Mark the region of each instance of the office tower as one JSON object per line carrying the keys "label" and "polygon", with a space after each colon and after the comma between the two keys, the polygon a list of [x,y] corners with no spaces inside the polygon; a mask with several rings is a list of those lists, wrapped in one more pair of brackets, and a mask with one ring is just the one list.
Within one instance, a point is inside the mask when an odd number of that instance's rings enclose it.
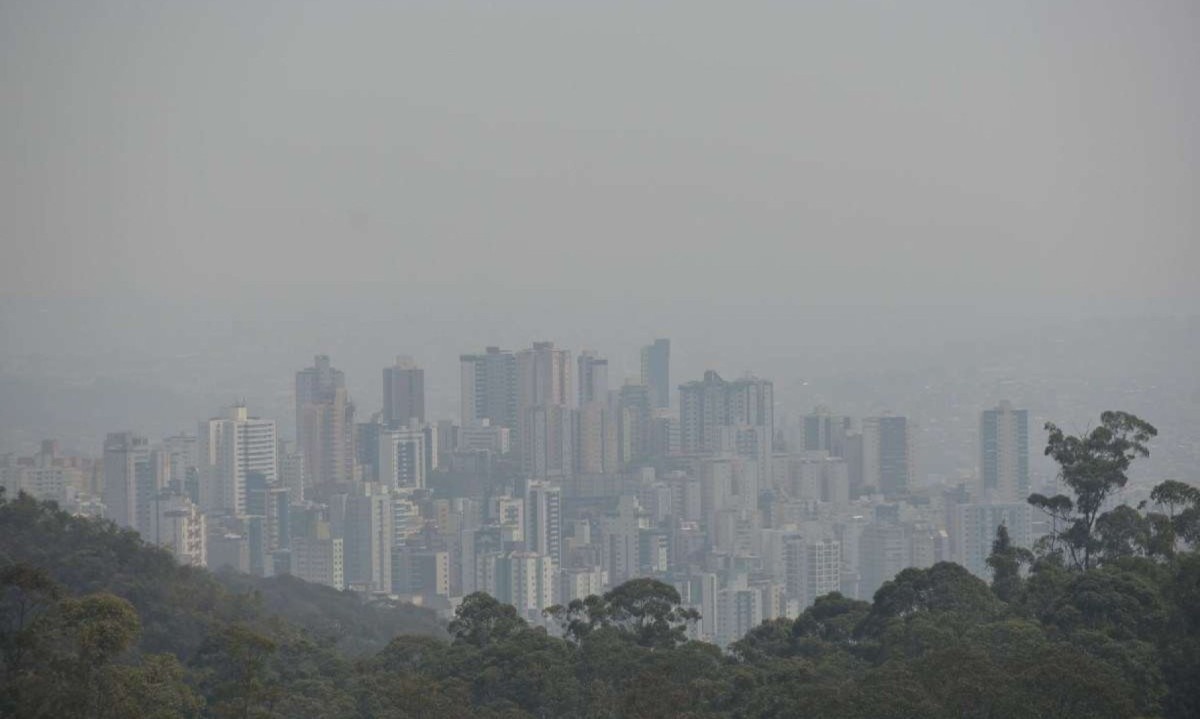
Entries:
{"label": "office tower", "polygon": [[525,511],[526,527],[526,545],[527,549],[549,557],[556,568],[562,565],[563,540],[562,490],[559,486],[544,482],[535,481],[529,483],[526,495]]}
{"label": "office tower", "polygon": [[516,361],[518,376],[518,408],[536,406],[564,405],[569,406],[571,402],[571,364],[569,351],[555,349],[553,342],[535,342],[531,348],[519,351],[516,355]]}
{"label": "office tower", "polygon": [[296,451],[287,443],[281,443],[281,447],[278,451],[279,455],[280,484],[288,489],[290,502],[301,503],[305,500],[305,491],[308,483],[304,465],[303,455]]}
{"label": "office tower", "polygon": [[345,496],[344,516],[340,525],[343,541],[344,565],[344,577],[347,586],[369,592],[390,592],[392,588],[392,549],[395,544],[394,513],[391,495],[373,488],[369,485],[364,485],[363,490],[373,493]]}
{"label": "office tower", "polygon": [[670,340],[661,338],[655,340],[653,344],[643,347],[641,351],[641,383],[650,389],[650,397],[654,408],[669,408],[671,389],[669,368],[670,364]]}
{"label": "office tower", "polygon": [[329,356],[317,355],[313,366],[297,372],[295,386],[297,445],[304,458],[305,467],[313,485],[327,489],[332,485],[346,485],[353,479],[355,457],[353,449],[354,407],[347,394],[343,372],[331,367]]}
{"label": "office tower", "polygon": [[608,361],[591,350],[583,350],[578,359],[578,406],[582,407],[592,402],[606,402],[608,395]]}
{"label": "office tower", "polygon": [[562,405],[528,407],[525,411],[523,424],[524,438],[524,450],[521,456],[524,471],[529,477],[537,479],[568,477],[573,473],[575,465],[573,441],[574,430],[572,410]]}
{"label": "office tower", "polygon": [[1028,410],[1015,410],[1009,402],[1003,400],[997,408],[982,411],[980,425],[980,468],[981,496],[1003,502],[1021,502],[1030,494],[1028,418]]}
{"label": "office tower", "polygon": [[122,527],[137,529],[138,499],[138,469],[140,464],[144,473],[149,457],[149,446],[146,438],[129,432],[108,433],[104,443],[103,475],[104,481],[102,496],[107,517]]}
{"label": "office tower", "polygon": [[803,417],[803,450],[808,451],[824,451],[833,457],[844,457],[846,449],[845,445],[848,432],[850,428],[850,417],[834,415],[825,407],[818,407],[810,414]]}
{"label": "office tower", "polygon": [[375,463],[378,469],[378,482],[391,489],[410,488],[422,488],[426,487],[427,471],[426,436],[420,428],[398,427],[391,429],[382,429],[378,434],[378,455]]}
{"label": "office tower", "polygon": [[644,384],[627,383],[620,388],[618,396],[621,422],[622,448],[627,450],[620,456],[623,463],[638,461],[648,458],[650,447],[650,435],[653,404],[650,388]]}
{"label": "office tower", "polygon": [[904,496],[909,491],[911,479],[911,437],[906,417],[884,416],[864,419],[862,425],[861,452],[861,487],[872,488],[888,497]]}
{"label": "office tower", "polygon": [[201,508],[206,511],[218,511],[236,515],[245,514],[247,473],[259,472],[268,484],[274,484],[278,478],[277,441],[275,421],[249,416],[246,406],[239,404],[230,408],[225,418],[218,417],[199,423],[198,443],[200,486],[199,496]]}
{"label": "office tower", "polygon": [[616,411],[605,401],[594,401],[582,405],[575,413],[574,438],[573,449],[575,461],[575,472],[581,474],[600,474],[617,472],[619,467],[619,455],[618,451],[619,431]]}
{"label": "office tower", "polygon": [[354,443],[355,459],[357,472],[356,479],[363,482],[380,482],[378,462],[379,456],[380,434],[386,427],[381,421],[381,413],[377,413],[367,422],[361,422],[355,423],[354,434]]}
{"label": "office tower", "polygon": [[461,395],[460,420],[464,426],[485,419],[493,426],[505,427],[515,431],[517,427],[517,368],[515,355],[511,352],[495,347],[487,347],[484,354],[466,354],[460,356],[460,369]]}
{"label": "office tower", "polygon": [[394,366],[383,369],[383,423],[389,427],[408,425],[413,418],[419,423],[425,423],[425,401],[424,370],[416,366],[410,357],[398,356]]}
{"label": "office tower", "polygon": [[135,526],[139,532],[145,532],[152,525],[156,511],[156,502],[162,495],[170,494],[171,474],[171,465],[169,453],[161,449],[151,449],[135,467]]}
{"label": "office tower", "polygon": [[518,400],[516,451],[520,454],[525,472],[536,478],[569,475],[573,470],[573,460],[571,448],[572,430],[570,407],[572,401],[571,364],[569,351],[555,349],[552,342],[535,342],[531,348],[518,352],[516,356]]}

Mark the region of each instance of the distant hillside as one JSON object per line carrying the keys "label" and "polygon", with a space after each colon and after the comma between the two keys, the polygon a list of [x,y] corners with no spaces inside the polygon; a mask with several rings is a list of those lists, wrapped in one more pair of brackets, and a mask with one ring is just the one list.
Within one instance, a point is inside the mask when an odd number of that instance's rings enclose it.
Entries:
{"label": "distant hillside", "polygon": [[445,637],[445,630],[432,611],[409,605],[366,604],[356,595],[286,576],[266,579],[226,572],[216,573],[178,565],[169,553],[142,541],[136,532],[120,529],[110,522],[72,516],[49,504],[22,497],[0,506],[0,567],[19,563],[41,568],[73,594],[108,592],[129,601],[139,613],[143,627],[140,647],[146,652],[167,652],[186,660],[197,652],[207,636],[226,624],[235,622],[265,627],[281,620],[314,641],[331,644],[349,656],[377,653],[398,633]]}

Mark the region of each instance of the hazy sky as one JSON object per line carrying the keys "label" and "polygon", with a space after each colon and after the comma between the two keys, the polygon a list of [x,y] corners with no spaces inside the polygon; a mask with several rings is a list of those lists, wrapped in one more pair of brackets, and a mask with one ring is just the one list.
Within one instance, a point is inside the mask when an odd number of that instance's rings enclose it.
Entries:
{"label": "hazy sky", "polygon": [[299,287],[369,281],[414,297],[563,296],[655,302],[694,299],[730,303],[1029,304],[1052,300],[1084,307],[1125,303],[1192,312],[1200,303],[1200,7],[1198,2],[890,2],[870,3],[296,2],[77,2],[0,0],[0,242],[0,292],[9,295],[144,293],[210,297],[251,287]]}

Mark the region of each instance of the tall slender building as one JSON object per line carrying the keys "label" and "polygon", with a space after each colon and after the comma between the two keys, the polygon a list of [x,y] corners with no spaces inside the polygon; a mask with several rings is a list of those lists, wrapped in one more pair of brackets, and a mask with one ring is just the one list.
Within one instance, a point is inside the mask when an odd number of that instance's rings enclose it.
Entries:
{"label": "tall slender building", "polygon": [[658,338],[650,345],[643,347],[641,351],[641,382],[650,388],[652,402],[655,408],[669,408],[671,389],[669,368],[670,364],[670,339]]}
{"label": "tall slender building", "polygon": [[460,420],[463,426],[486,419],[492,426],[508,428],[515,431],[517,427],[517,398],[518,390],[516,357],[512,352],[488,346],[483,354],[465,354],[460,356],[461,405],[460,410]]}
{"label": "tall slender building", "polygon": [[328,355],[317,355],[313,366],[297,372],[295,387],[297,444],[312,484],[318,486],[345,484],[352,480],[355,457],[353,449],[354,407],[348,396],[343,372],[332,367]]}
{"label": "tall slender building", "polygon": [[383,423],[389,427],[397,427],[408,424],[414,418],[420,423],[425,423],[425,399],[424,370],[416,366],[411,357],[397,357],[395,365],[383,369]]}
{"label": "tall slender building", "polygon": [[555,349],[553,342],[535,342],[531,348],[516,353],[517,385],[517,432],[516,451],[520,454],[525,469],[535,477],[558,476],[572,472],[573,462],[570,446],[572,438],[570,407],[573,403],[571,372],[571,356],[569,351]]}
{"label": "tall slender building", "polygon": [[246,499],[247,475],[258,472],[267,484],[274,484],[279,478],[276,427],[275,421],[249,416],[246,406],[239,404],[230,408],[226,416],[213,418],[199,424],[198,460],[200,481],[199,496],[201,509],[211,512],[224,512],[238,516],[246,514]]}
{"label": "tall slender building", "polygon": [[145,472],[150,453],[147,439],[130,432],[108,433],[104,443],[103,476],[104,480],[102,496],[107,518],[126,528],[138,529],[138,472]]}
{"label": "tall slender building", "polygon": [[602,402],[607,400],[608,392],[608,364],[607,359],[602,358],[595,352],[591,350],[583,350],[578,359],[578,374],[579,390],[578,403],[581,408],[591,402]]}
{"label": "tall slender building", "polygon": [[1009,401],[1002,401],[997,408],[985,410],[981,413],[980,430],[980,480],[982,497],[1005,502],[1023,502],[1030,492],[1028,410],[1015,410]]}
{"label": "tall slender building", "polygon": [[814,412],[803,417],[803,423],[802,448],[807,451],[824,451],[833,457],[844,457],[846,449],[846,440],[850,426],[850,418],[845,416],[833,415],[827,407],[817,407]]}
{"label": "tall slender building", "polygon": [[861,454],[861,487],[871,487],[889,497],[900,497],[909,492],[912,472],[911,439],[907,418],[895,416],[865,418],[862,423]]}

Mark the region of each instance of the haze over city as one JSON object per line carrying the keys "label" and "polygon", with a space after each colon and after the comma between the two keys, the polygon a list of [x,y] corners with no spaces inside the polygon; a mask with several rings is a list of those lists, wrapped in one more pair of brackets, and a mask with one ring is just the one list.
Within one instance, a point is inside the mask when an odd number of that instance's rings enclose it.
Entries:
{"label": "haze over city", "polygon": [[[0,487],[56,504],[81,523],[111,520],[190,566],[208,567],[233,594],[291,575],[389,614],[385,626],[450,638],[476,591],[513,606],[521,621],[584,646],[541,610],[649,578],[677,593],[674,641],[711,642],[727,652],[762,621],[800,621],[826,592],[867,605],[898,571],[957,564],[1019,614],[1020,583],[1047,567],[1082,574],[1131,556],[1179,569],[1197,542],[1174,509],[1200,481],[1200,4],[1186,0],[959,3],[469,2],[0,2]],[[1046,422],[1081,438],[1101,426],[1136,436],[1110,409],[1153,424],[1145,454],[1107,477],[1104,512],[1137,508],[1143,540],[1064,540],[1067,517],[1032,498],[1071,494],[1070,471]],[[1001,580],[988,552],[1001,526],[1022,553]],[[1143,716],[1176,715],[1178,688],[1131,699]],[[380,651],[390,638],[361,631],[354,652]],[[526,569],[540,577],[527,593],[514,587]],[[20,702],[0,692],[0,717]]]}

